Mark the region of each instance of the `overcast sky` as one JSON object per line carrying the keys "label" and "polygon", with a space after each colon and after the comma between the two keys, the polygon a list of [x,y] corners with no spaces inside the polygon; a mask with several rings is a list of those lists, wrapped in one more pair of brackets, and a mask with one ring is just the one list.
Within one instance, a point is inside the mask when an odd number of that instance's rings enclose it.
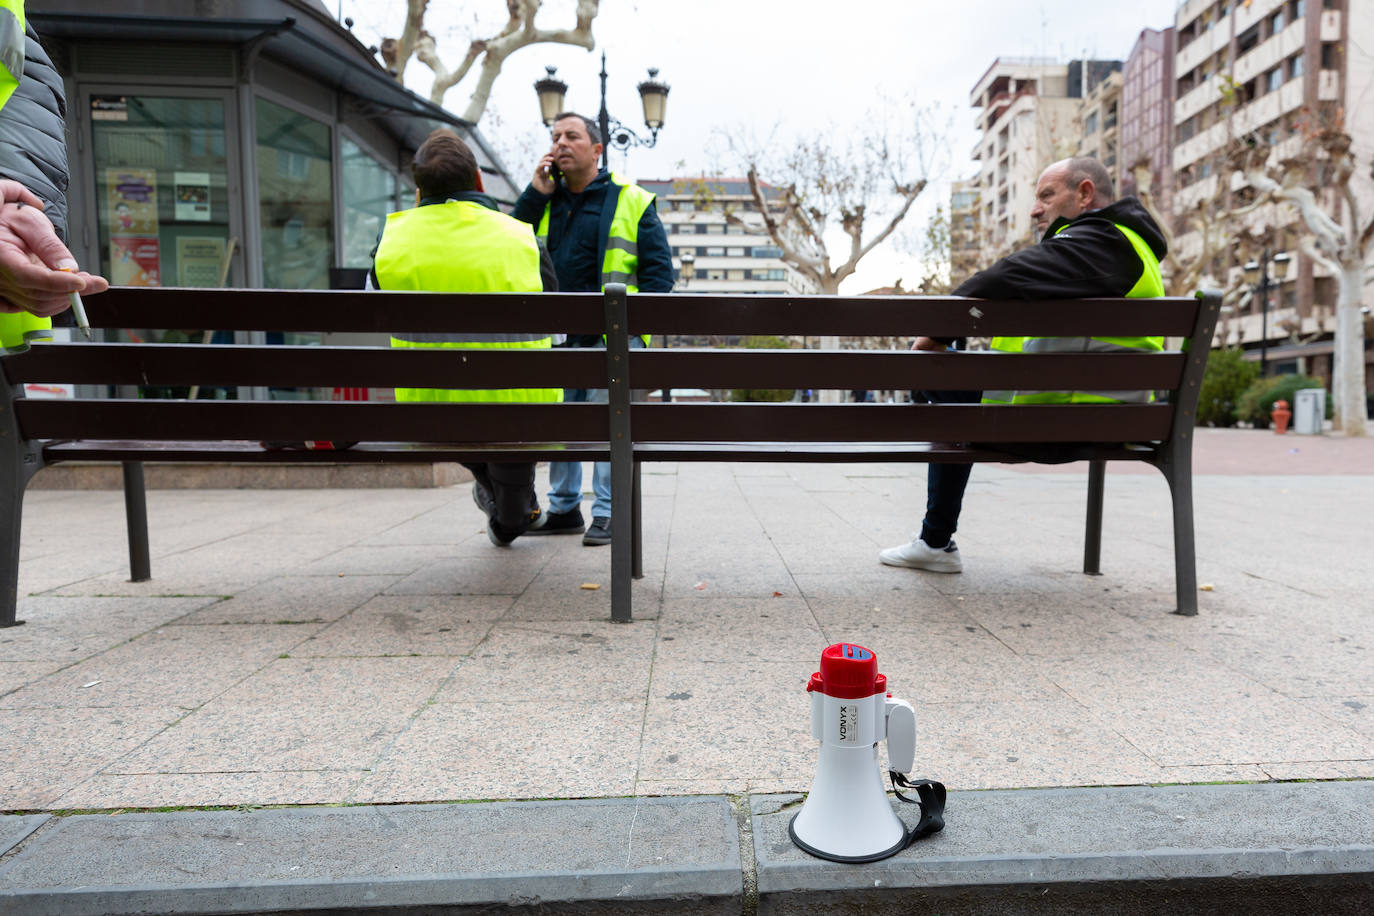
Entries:
{"label": "overcast sky", "polygon": [[[1141,29],[1171,26],[1179,0],[1138,0],[1130,5],[1100,0],[1045,0],[1019,3],[972,0],[956,3],[921,0],[850,0],[844,4],[819,0],[602,0],[594,28],[597,52],[561,45],[536,45],[519,50],[507,60],[480,128],[515,157],[540,142],[537,99],[532,85],[550,64],[569,85],[567,106],[595,119],[599,103],[600,51],[607,52],[609,113],[646,136],[636,86],[652,65],[671,86],[665,125],[655,149],[634,148],[624,158],[612,153],[612,168],[643,179],[703,173],[726,164],[709,141],[715,130],[745,128],[786,138],[821,131],[859,131],[864,114],[885,97],[940,106],[952,123],[946,164],[908,218],[910,240],[939,199],[948,200],[948,181],[977,172],[969,154],[977,139],[969,90],[997,57],[1024,57],[1125,59]],[[470,37],[492,35],[505,21],[505,4],[499,0],[432,0],[427,25],[438,39],[441,58],[451,67],[461,61]],[[401,32],[405,0],[323,0],[329,10],[355,19],[354,33],[367,45]],[[914,253],[876,250],[844,290],[850,293],[889,284],[900,275],[913,286],[921,273]],[[572,27],[574,0],[546,0],[538,25],[547,28]],[[407,86],[427,97],[432,73],[415,59],[407,69]],[[446,96],[445,107],[461,114],[471,91],[471,76]],[[526,180],[534,162],[507,161],[506,166],[518,183]]]}

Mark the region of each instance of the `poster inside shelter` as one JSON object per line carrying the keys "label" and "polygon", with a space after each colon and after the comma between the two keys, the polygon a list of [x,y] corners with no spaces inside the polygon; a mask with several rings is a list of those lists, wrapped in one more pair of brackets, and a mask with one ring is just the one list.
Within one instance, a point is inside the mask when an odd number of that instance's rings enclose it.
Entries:
{"label": "poster inside shelter", "polygon": [[154,236],[112,236],[110,240],[110,269],[109,282],[114,285],[127,286],[161,286],[159,239]]}
{"label": "poster inside shelter", "polygon": [[179,172],[174,172],[174,195],[175,199],[174,218],[178,221],[194,221],[209,222],[211,218],[211,197],[210,176],[208,172]]}
{"label": "poster inside shelter", "polygon": [[144,169],[109,168],[107,172],[108,216],[111,235],[126,235],[155,236],[158,231],[157,184],[156,169]]}
{"label": "poster inside shelter", "polygon": [[224,238],[183,236],[176,239],[177,285],[183,287],[219,287],[222,283],[221,276],[225,254],[226,244]]}
{"label": "poster inside shelter", "polygon": [[155,169],[111,168],[106,170],[107,184],[107,209],[110,236],[109,265],[109,281],[115,285],[137,286],[160,286],[159,219],[157,205],[157,174]]}

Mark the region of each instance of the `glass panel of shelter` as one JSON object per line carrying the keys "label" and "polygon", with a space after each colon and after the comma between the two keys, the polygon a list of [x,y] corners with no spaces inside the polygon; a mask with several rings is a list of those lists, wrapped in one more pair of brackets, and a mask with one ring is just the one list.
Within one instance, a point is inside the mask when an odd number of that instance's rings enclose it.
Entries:
{"label": "glass panel of shelter", "polygon": [[[131,286],[221,287],[228,284],[237,239],[232,237],[224,98],[94,94],[89,96],[100,270],[113,284]],[[218,334],[212,330],[186,329],[139,329],[105,332],[106,340],[209,343]],[[186,397],[189,388],[141,388],[142,397]],[[197,393],[202,398],[234,398],[234,389],[204,387]]]}

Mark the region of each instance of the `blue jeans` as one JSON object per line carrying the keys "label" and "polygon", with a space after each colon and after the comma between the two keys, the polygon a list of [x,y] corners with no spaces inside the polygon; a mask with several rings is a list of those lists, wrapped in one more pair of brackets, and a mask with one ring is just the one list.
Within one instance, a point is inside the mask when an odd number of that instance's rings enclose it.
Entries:
{"label": "blue jeans", "polygon": [[[550,490],[548,496],[548,511],[555,513],[566,513],[579,508],[582,500],[582,487],[583,471],[582,462],[549,462]],[[592,508],[592,518],[611,518],[611,475],[609,462],[593,462],[593,482],[594,500]],[[605,389],[564,389],[564,402],[606,403],[609,398]]]}

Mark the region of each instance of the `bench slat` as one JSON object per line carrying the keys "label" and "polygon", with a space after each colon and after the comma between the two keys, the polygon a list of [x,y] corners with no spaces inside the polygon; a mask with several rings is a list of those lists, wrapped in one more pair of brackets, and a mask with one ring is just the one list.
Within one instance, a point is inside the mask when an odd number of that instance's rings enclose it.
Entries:
{"label": "bench slat", "polygon": [[1059,446],[1047,446],[1042,450],[1031,447],[1018,448],[1014,454],[991,447],[949,443],[914,442],[906,443],[842,443],[830,445],[807,442],[708,442],[704,443],[655,443],[637,444],[634,450],[635,460],[656,461],[737,461],[841,463],[887,461],[897,462],[962,463],[973,461],[993,461],[1005,463],[1021,463],[1042,459],[1061,459],[1070,454],[1074,460],[1137,460],[1151,462],[1156,461],[1157,449],[1150,446],[1098,446],[1068,451]]}
{"label": "bench slat", "polygon": [[637,293],[629,297],[629,328],[632,333],[695,335],[785,334],[912,337],[920,334],[939,337],[993,336],[1127,336],[1136,335],[1191,336],[1200,307],[1199,300],[1185,297],[1150,299],[1148,311],[1123,306],[1121,299],[1091,299],[1025,302],[990,301],[953,297],[856,297],[810,296],[804,297],[692,295],[690,309],[671,294]]}
{"label": "bench slat", "polygon": [[[401,330],[462,333],[503,332],[531,332],[599,333],[604,329],[603,298],[599,293],[387,293],[384,297],[374,293],[354,291],[213,289],[164,287],[111,287],[105,294],[90,297],[85,307],[93,328],[183,328],[190,324],[199,329],[255,331],[388,333]],[[405,298],[402,307],[396,304],[397,297]]]}
{"label": "bench slat", "polygon": [[529,441],[536,435],[551,442],[581,442],[593,436],[607,437],[608,421],[605,404],[400,404],[384,402],[90,400],[20,400],[14,402],[15,412],[24,439],[112,439],[166,441],[218,440],[283,441],[317,440],[385,442],[390,441],[477,443]]}
{"label": "bench slat", "polygon": [[54,382],[129,385],[275,386],[286,387],[490,387],[490,379],[502,379],[520,387],[592,388],[605,385],[606,357],[603,350],[390,349],[382,347],[348,347],[163,344],[35,344],[28,351],[5,358],[0,364],[11,382]]}
{"label": "bench slat", "polygon": [[72,442],[46,442],[43,452],[45,461],[140,461],[270,463],[418,463],[472,461],[531,461],[562,460],[605,461],[610,457],[606,443],[574,443],[551,445],[528,443],[495,443],[479,445],[423,445],[407,442],[381,442],[365,443],[343,450],[295,450],[267,449],[255,441],[180,442],[176,441],[159,442],[86,439]]}
{"label": "bench slat", "polygon": [[821,441],[851,443],[908,441],[977,442],[1142,442],[1166,439],[1169,433],[1174,410],[1168,405],[1039,405],[1011,406],[886,404],[838,405],[811,404],[647,403],[634,406],[633,435],[635,443],[646,442]]}
{"label": "bench slat", "polygon": [[706,389],[745,388],[887,389],[946,390],[958,389],[1143,390],[1170,390],[1178,387],[1187,357],[1180,352],[1132,353],[1003,354],[994,352],[950,353],[899,351],[859,351],[651,349],[630,351],[630,381],[639,388],[696,387]]}
{"label": "bench slat", "polygon": [[[1200,305],[1194,298],[1153,298],[1148,312],[1121,307],[1122,300],[1099,299],[1029,302],[1004,302],[948,297],[774,297],[692,294],[690,309],[674,294],[639,293],[629,297],[629,329],[633,334],[708,335],[784,334],[911,337],[920,334],[944,337],[1007,335],[1067,336],[1152,334],[1176,337],[1190,336]],[[602,297],[597,293],[500,294],[389,293],[385,296],[355,291],[262,290],[117,287],[89,301],[87,309],[93,327],[126,328],[170,328],[186,326],[190,315],[196,327],[223,330],[329,331],[389,333],[394,330],[426,330],[436,332],[528,331],[599,332],[604,328]],[[396,308],[394,297],[405,297],[404,308]]]}

